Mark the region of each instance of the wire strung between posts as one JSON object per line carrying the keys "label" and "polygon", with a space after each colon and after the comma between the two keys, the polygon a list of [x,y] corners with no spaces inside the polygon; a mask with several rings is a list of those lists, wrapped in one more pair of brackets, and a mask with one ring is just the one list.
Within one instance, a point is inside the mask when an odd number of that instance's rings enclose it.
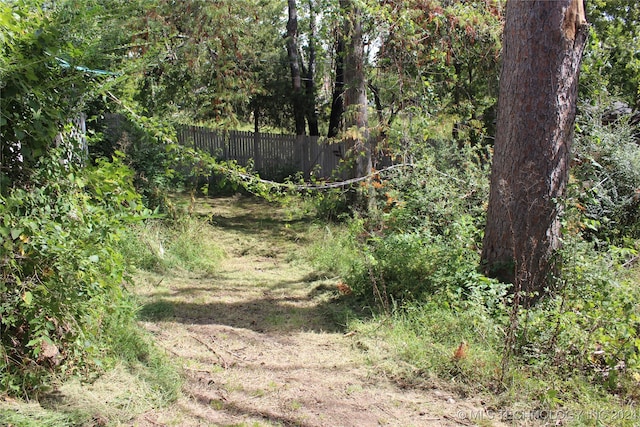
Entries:
{"label": "wire strung between posts", "polygon": [[359,182],[367,180],[384,172],[402,167],[412,167],[415,165],[408,163],[404,163],[391,166],[371,173],[365,176],[351,179],[343,181],[319,184],[303,184],[283,183],[262,179],[250,174],[246,174],[230,169],[225,170],[234,174],[245,180],[250,180],[277,187],[284,187],[297,190],[320,190],[336,188],[346,187]]}
{"label": "wire strung between posts", "polygon": [[[275,187],[294,189],[298,191],[303,190],[319,190],[346,187],[351,185],[371,178],[384,172],[401,167],[412,167],[415,165],[408,163],[404,163],[391,166],[371,173],[363,177],[354,178],[344,181],[320,184],[303,184],[281,183],[262,179],[250,174],[246,174],[217,164],[215,168],[224,173],[234,174],[246,181],[255,181]],[[110,91],[106,91],[107,95],[130,114],[137,119],[141,117],[126,105]],[[163,137],[166,143],[174,144],[174,141]]]}
{"label": "wire strung between posts", "polygon": [[[246,181],[251,181],[251,180],[276,187],[284,187],[298,191],[303,190],[320,190],[346,187],[359,182],[364,181],[388,171],[399,168],[406,167],[415,167],[414,163],[404,163],[391,166],[371,173],[365,176],[338,182],[334,182],[319,184],[304,184],[282,183],[259,178],[254,175],[247,174],[220,166],[216,167],[223,172],[234,174]],[[435,168],[430,168],[436,173],[450,179],[461,183],[465,183],[465,181],[445,173]]]}

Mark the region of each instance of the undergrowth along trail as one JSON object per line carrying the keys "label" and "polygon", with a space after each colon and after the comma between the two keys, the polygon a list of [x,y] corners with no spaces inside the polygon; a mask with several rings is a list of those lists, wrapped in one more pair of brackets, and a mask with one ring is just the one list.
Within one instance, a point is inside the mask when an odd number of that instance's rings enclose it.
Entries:
{"label": "undergrowth along trail", "polygon": [[[380,375],[367,361],[367,348],[359,339],[357,332],[347,330],[345,326],[349,311],[336,289],[337,279],[321,277],[313,271],[302,255],[313,235],[310,231],[310,223],[303,218],[290,219],[284,211],[266,203],[247,198],[231,197],[197,200],[194,212],[208,219],[210,226],[200,230],[224,249],[225,255],[215,273],[198,273],[172,270],[164,275],[142,271],[137,278],[138,292],[145,302],[141,312],[142,323],[184,373],[183,395],[170,407],[144,413],[135,420],[135,425],[225,426],[230,425],[275,426],[444,426],[475,425],[469,418],[482,419],[482,402],[478,399],[461,400],[445,391],[402,388]],[[481,424],[495,426],[487,418]]]}

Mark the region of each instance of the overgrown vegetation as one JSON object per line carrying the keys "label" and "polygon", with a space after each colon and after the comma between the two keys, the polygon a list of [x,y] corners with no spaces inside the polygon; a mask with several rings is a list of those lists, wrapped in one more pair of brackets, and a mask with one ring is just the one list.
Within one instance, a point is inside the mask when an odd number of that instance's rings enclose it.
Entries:
{"label": "overgrown vegetation", "polygon": [[[62,31],[69,26],[57,9],[50,9],[35,1],[3,2],[0,8],[0,51],[1,128],[0,179],[0,386],[2,394],[31,399],[42,399],[72,379],[98,384],[103,373],[119,371],[130,376],[136,388],[148,390],[143,398],[162,404],[177,398],[180,383],[175,370],[136,324],[137,303],[130,292],[130,270],[121,250],[121,244],[129,238],[128,228],[152,216],[134,184],[135,173],[122,151],[114,151],[89,163],[86,147],[70,120],[93,98],[104,92],[114,74],[74,66],[83,53],[64,43],[78,33]],[[95,415],[91,409],[75,408],[64,414],[48,414],[36,411],[31,415],[2,408],[0,417],[3,423],[23,425],[60,425],[85,424]],[[78,37],[76,41],[80,45],[87,40]]]}
{"label": "overgrown vegetation", "polygon": [[118,248],[119,242],[128,238],[125,232],[129,225],[149,216],[132,184],[132,172],[116,157],[110,162],[102,161],[81,171],[43,156],[34,176],[34,182],[41,182],[39,187],[16,188],[2,198],[2,280],[0,291],[3,296],[0,307],[2,347],[2,387],[13,394],[28,395],[46,390],[55,376],[88,375],[114,364],[123,357],[136,361],[149,359],[152,349],[144,343],[134,323],[136,304],[126,290],[127,276],[126,263]]}
{"label": "overgrown vegetation", "polygon": [[637,159],[640,151],[622,117],[616,125],[601,125],[603,110],[585,109],[580,119],[580,136],[576,143],[572,187],[564,214],[565,238],[561,266],[549,295],[533,306],[514,306],[511,284],[504,284],[483,276],[478,269],[488,177],[485,165],[474,150],[449,152],[451,144],[426,140],[414,157],[414,166],[374,182],[380,207],[367,218],[357,217],[329,228],[310,254],[319,269],[342,278],[345,285],[379,314],[370,322],[354,321],[350,326],[363,334],[362,342],[373,363],[402,383],[421,384],[438,377],[462,392],[498,393],[497,406],[531,410],[542,407],[550,410],[587,408],[614,411],[637,399],[640,374],[639,353],[639,295],[637,289],[637,204],[634,193],[639,186]]}
{"label": "overgrown vegetation", "polygon": [[628,123],[628,117],[623,115],[617,118],[611,123],[603,123],[603,117],[610,113],[600,104],[594,106],[584,105],[575,152],[575,165],[573,169],[573,198],[577,209],[583,212],[582,222],[584,237],[599,245],[629,246],[633,247],[633,241],[640,238],[640,193],[638,185],[640,181],[640,152],[637,139],[634,138],[634,131]]}
{"label": "overgrown vegetation", "polygon": [[[202,231],[205,225],[174,206],[168,192],[186,190],[192,195],[241,191],[317,212],[324,235],[308,253],[320,271],[340,280],[341,289],[375,313],[373,321],[356,320],[350,326],[361,333],[363,348],[382,370],[403,383],[422,384],[434,378],[445,379],[461,392],[496,393],[496,407],[559,408],[617,408],[638,402],[640,382],[640,308],[638,257],[640,233],[640,151],[634,126],[625,116],[604,120],[615,99],[607,91],[620,96],[632,108],[638,94],[637,53],[630,48],[639,29],[636,2],[588,2],[594,29],[584,61],[580,109],[569,192],[563,206],[564,245],[552,287],[532,306],[519,306],[511,285],[484,276],[478,270],[488,192],[502,14],[501,2],[363,2],[366,32],[382,43],[375,62],[366,65],[376,109],[369,125],[382,150],[406,164],[352,187],[317,191],[289,185],[269,185],[232,162],[224,165],[207,155],[172,143],[177,122],[196,121],[217,125],[247,123],[286,127],[293,122],[281,33],[266,31],[283,23],[278,3],[224,2],[227,7],[213,8],[197,0],[180,5],[180,16],[169,1],[90,1],[90,12],[81,14],[72,0],[51,7],[37,0],[18,0],[0,4],[0,118],[2,145],[0,169],[0,388],[9,395],[33,397],[71,377],[94,379],[113,368],[133,372],[164,401],[177,397],[177,374],[135,324],[137,304],[129,292],[133,268],[164,272],[181,269],[211,275],[222,252]],[[301,25],[309,26],[309,46],[331,46],[341,10],[335,1],[323,17],[320,44],[310,27],[314,1],[301,10]],[[73,141],[53,142],[70,127],[69,119],[81,111],[89,112],[89,155]],[[352,191],[375,196],[368,212],[351,212]],[[80,423],[91,414],[48,415],[48,423]],[[235,34],[245,20],[246,5],[257,35]],[[93,35],[81,27],[95,18],[110,24]],[[329,115],[330,95],[318,97],[320,119]],[[116,69],[100,73],[87,67]]]}

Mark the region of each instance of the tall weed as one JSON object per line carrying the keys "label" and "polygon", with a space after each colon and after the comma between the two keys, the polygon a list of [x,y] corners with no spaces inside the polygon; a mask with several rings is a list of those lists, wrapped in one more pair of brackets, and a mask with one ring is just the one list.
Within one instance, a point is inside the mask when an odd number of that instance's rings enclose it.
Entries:
{"label": "tall weed", "polygon": [[357,237],[363,232],[363,222],[354,220],[346,224],[329,224],[313,231],[314,236],[314,242],[308,250],[307,254],[313,263],[316,269],[329,276],[342,277],[348,277],[354,269],[357,269],[365,263],[363,248]]}

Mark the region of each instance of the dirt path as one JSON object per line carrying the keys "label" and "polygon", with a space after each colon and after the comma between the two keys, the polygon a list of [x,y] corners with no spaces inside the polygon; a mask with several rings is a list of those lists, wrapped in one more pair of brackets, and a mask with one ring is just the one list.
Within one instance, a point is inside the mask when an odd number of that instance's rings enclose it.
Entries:
{"label": "dirt path", "polygon": [[[477,425],[468,418],[480,416],[483,410],[479,399],[463,400],[443,391],[402,389],[376,373],[366,362],[366,350],[361,348],[357,334],[340,326],[342,308],[335,291],[336,281],[318,277],[299,255],[305,240],[307,224],[285,220],[282,214],[265,205],[247,200],[230,198],[205,201],[198,208],[201,213],[211,215],[212,234],[227,253],[218,272],[208,277],[183,274],[164,277],[145,274],[138,279],[146,284],[140,291],[148,302],[143,310],[144,326],[155,335],[158,343],[183,367],[185,380],[182,397],[171,407],[143,414],[134,425],[147,426],[385,426],[444,426]],[[484,420],[480,425],[497,425]]]}

